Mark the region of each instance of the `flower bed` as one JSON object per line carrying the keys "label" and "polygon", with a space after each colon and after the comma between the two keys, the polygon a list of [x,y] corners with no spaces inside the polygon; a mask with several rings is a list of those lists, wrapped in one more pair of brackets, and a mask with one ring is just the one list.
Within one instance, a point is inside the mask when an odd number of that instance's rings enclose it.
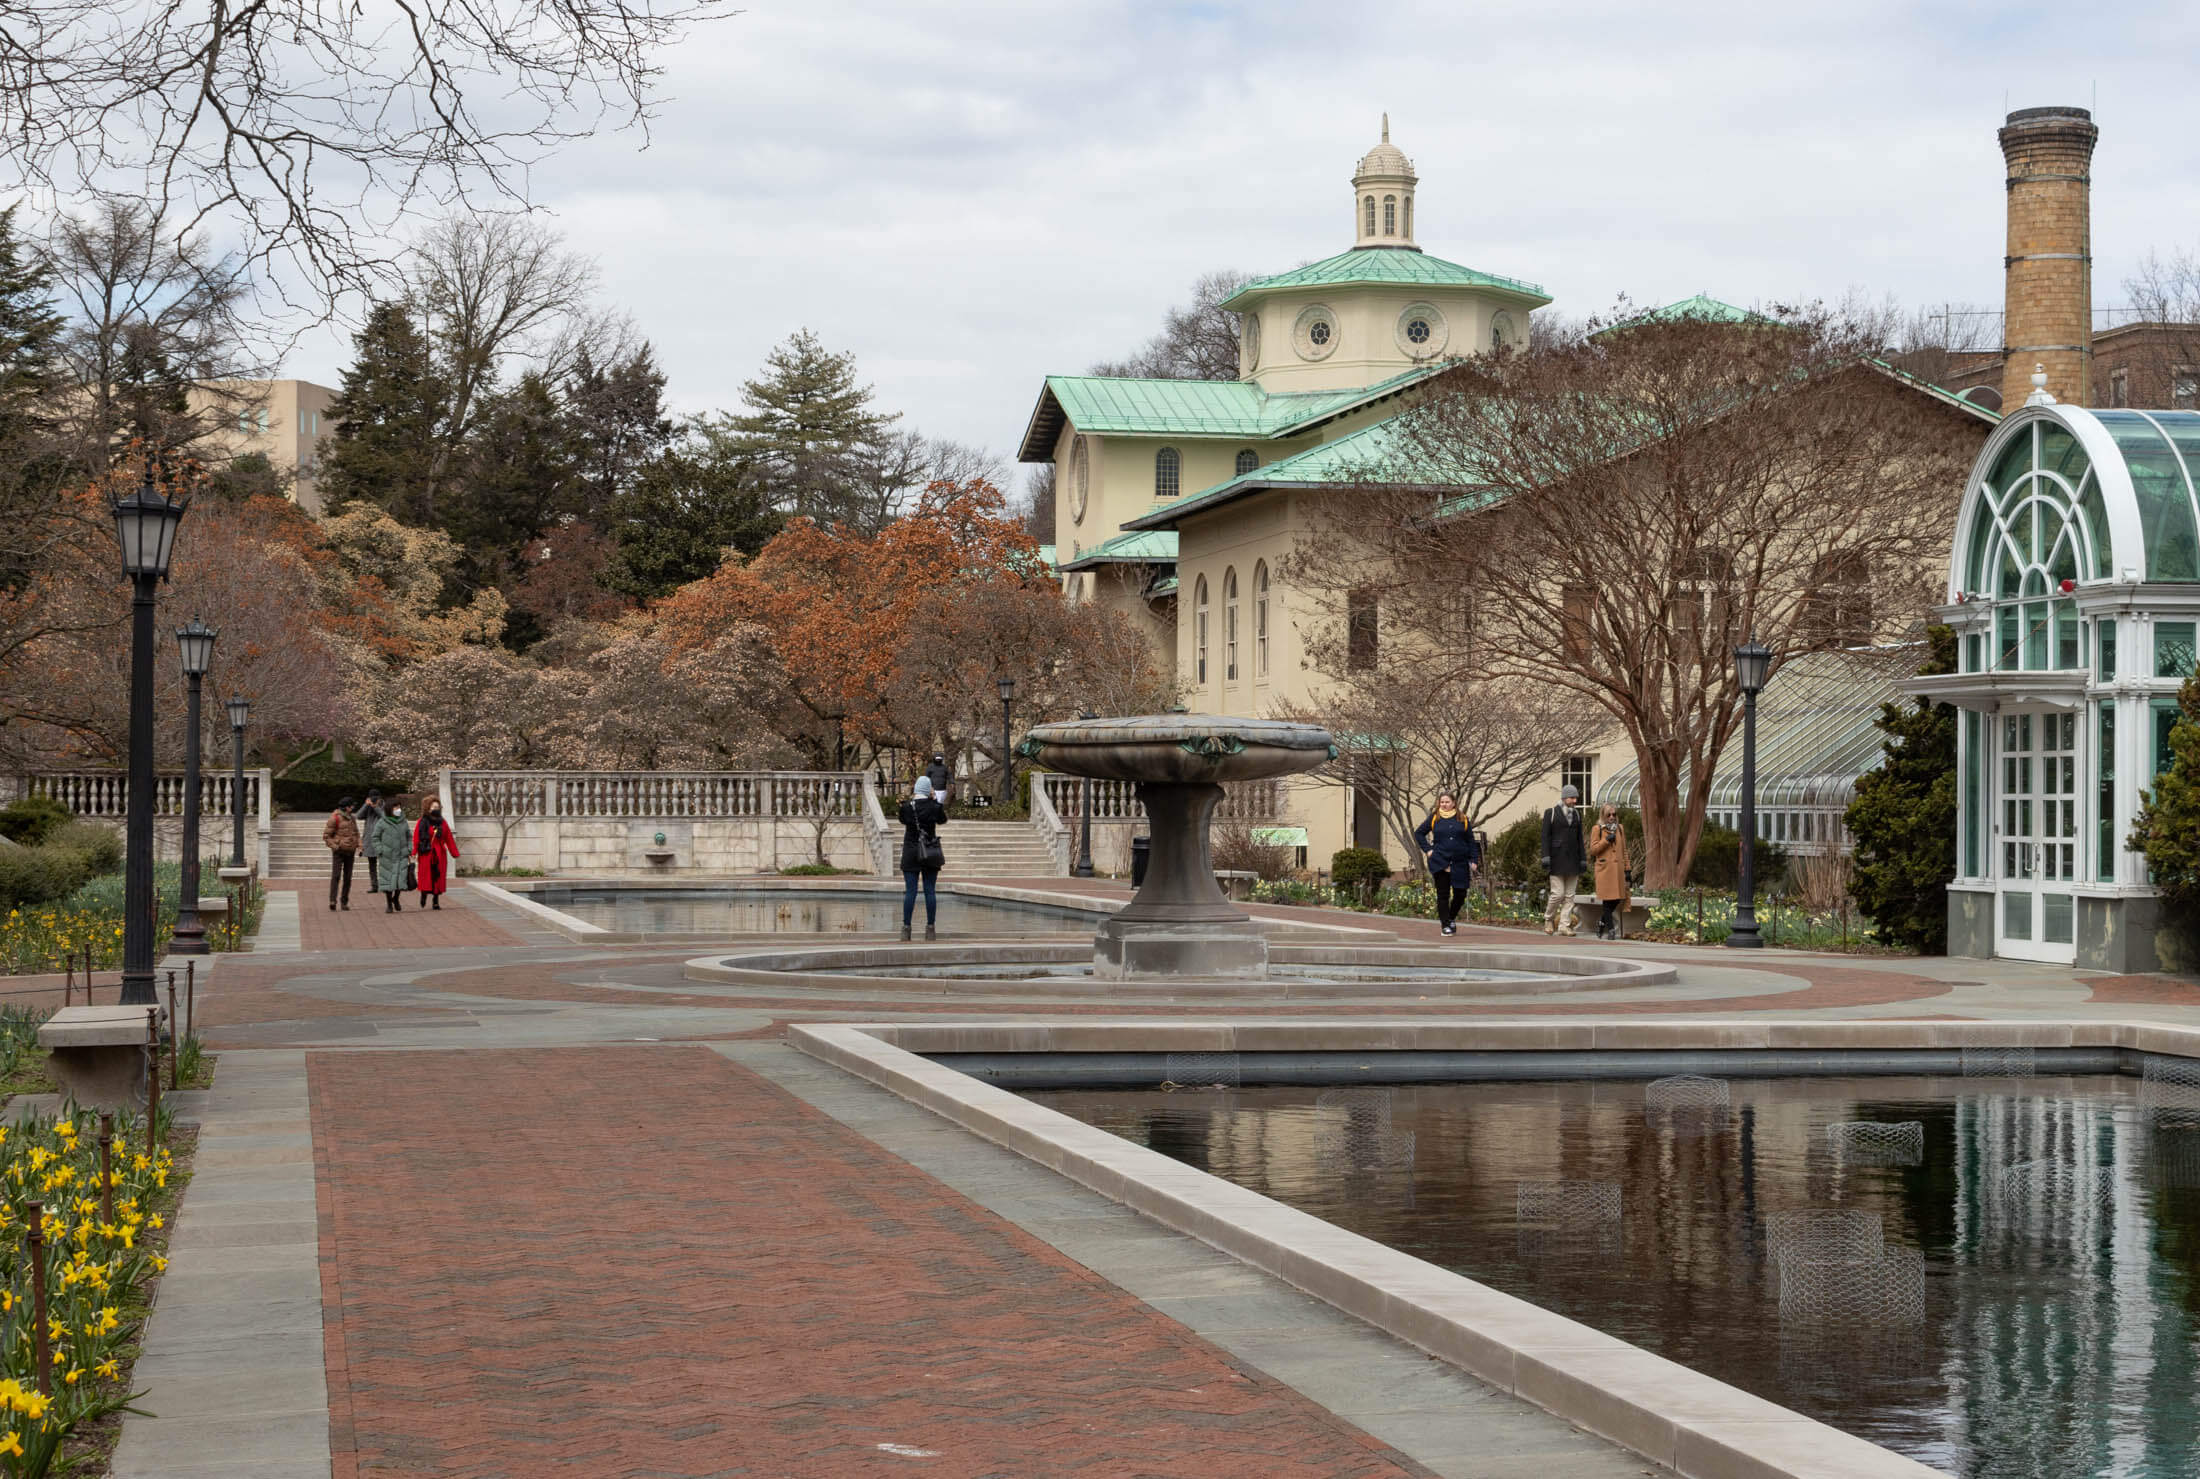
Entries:
{"label": "flower bed", "polygon": [[[0,1472],[0,1477],[30,1479],[60,1470],[112,1438],[113,1424],[100,1421],[132,1408],[128,1372],[153,1281],[166,1269],[165,1232],[183,1183],[170,1150],[149,1145],[143,1116],[118,1113],[111,1153],[112,1189],[102,1197],[98,1116],[80,1112],[57,1120],[32,1116],[0,1128]],[[42,1372],[35,1323],[34,1269],[44,1272],[47,1361]],[[40,1226],[42,1257],[33,1258],[32,1227]]]}
{"label": "flower bed", "polygon": [[[123,874],[109,874],[95,879],[55,903],[11,908],[0,922],[0,966],[9,975],[62,971],[72,961],[81,962],[89,948],[95,969],[118,969],[122,962]],[[180,863],[164,862],[154,865],[158,907],[155,941],[165,941],[174,925],[180,891]],[[227,951],[238,947],[230,929],[210,920],[206,938],[213,951]],[[245,906],[242,934],[251,934],[264,903],[264,891],[256,890]]]}

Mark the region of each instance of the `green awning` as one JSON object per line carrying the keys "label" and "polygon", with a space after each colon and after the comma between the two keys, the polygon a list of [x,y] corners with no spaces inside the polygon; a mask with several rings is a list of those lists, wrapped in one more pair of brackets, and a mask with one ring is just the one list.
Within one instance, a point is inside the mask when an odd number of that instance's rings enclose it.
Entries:
{"label": "green awning", "polygon": [[1257,844],[1265,846],[1304,847],[1309,846],[1309,833],[1307,828],[1300,826],[1266,826],[1250,828],[1253,841]]}

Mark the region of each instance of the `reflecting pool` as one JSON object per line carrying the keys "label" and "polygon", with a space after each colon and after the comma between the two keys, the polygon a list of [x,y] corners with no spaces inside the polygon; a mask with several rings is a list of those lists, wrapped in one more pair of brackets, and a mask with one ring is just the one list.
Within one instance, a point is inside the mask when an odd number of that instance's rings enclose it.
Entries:
{"label": "reflecting pool", "polygon": [[[550,887],[532,890],[525,897],[589,924],[619,932],[683,934],[842,934],[896,932],[901,924],[900,893],[803,889],[727,888],[602,889]],[[1094,914],[1012,901],[969,897],[941,889],[938,898],[938,929],[958,934],[1069,933],[1092,929]],[[921,897],[915,917],[920,930],[924,917]]]}
{"label": "reflecting pool", "polygon": [[1397,1248],[1549,1308],[1948,1472],[1983,1479],[2168,1479],[2200,1473],[2200,1092],[2117,1078],[1939,1079],[1885,1078],[1434,1085],[1334,1090],[1295,1088],[1031,1092],[1031,1099]]}

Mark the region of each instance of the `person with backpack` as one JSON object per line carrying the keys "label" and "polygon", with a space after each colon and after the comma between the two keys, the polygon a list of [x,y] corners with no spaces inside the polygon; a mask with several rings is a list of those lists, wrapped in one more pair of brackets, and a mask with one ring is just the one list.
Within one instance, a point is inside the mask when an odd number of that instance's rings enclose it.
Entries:
{"label": "person with backpack", "polygon": [[329,907],[332,912],[340,908],[348,910],[355,858],[361,846],[361,834],[352,810],[352,798],[346,797],[340,800],[324,825],[323,844],[330,850],[332,863],[329,891]]}
{"label": "person with backpack", "polygon": [[937,829],[948,820],[945,808],[934,797],[933,783],[929,777],[919,777],[915,783],[912,796],[901,803],[897,816],[905,829],[900,862],[905,885],[901,940],[910,941],[915,901],[921,880],[927,920],[924,938],[928,941],[936,940],[936,878],[945,860]]}
{"label": "person with backpack", "polygon": [[1459,810],[1453,793],[1439,793],[1430,816],[1413,833],[1435,886],[1440,933],[1448,937],[1456,934],[1455,920],[1470,890],[1480,859],[1480,848],[1468,819]]}

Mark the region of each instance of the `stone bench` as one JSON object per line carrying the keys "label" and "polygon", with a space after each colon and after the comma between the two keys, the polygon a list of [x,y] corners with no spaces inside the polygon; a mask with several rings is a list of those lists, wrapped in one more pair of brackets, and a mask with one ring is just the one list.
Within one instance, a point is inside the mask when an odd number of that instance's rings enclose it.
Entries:
{"label": "stone bench", "polygon": [[[1638,937],[1645,932],[1650,915],[1660,901],[1656,896],[1633,896],[1619,913],[1622,931],[1625,936]],[[1602,917],[1602,902],[1592,894],[1577,894],[1573,900],[1578,930],[1592,935]]]}
{"label": "stone bench", "polygon": [[38,1040],[51,1054],[52,1071],[64,1095],[82,1106],[106,1109],[141,1108],[145,1102],[149,1036],[148,1018],[160,1014],[157,1006],[69,1006],[54,1013],[38,1028]]}
{"label": "stone bench", "polygon": [[1214,877],[1229,899],[1244,901],[1251,900],[1254,885],[1258,880],[1257,872],[1242,870],[1214,870]]}

